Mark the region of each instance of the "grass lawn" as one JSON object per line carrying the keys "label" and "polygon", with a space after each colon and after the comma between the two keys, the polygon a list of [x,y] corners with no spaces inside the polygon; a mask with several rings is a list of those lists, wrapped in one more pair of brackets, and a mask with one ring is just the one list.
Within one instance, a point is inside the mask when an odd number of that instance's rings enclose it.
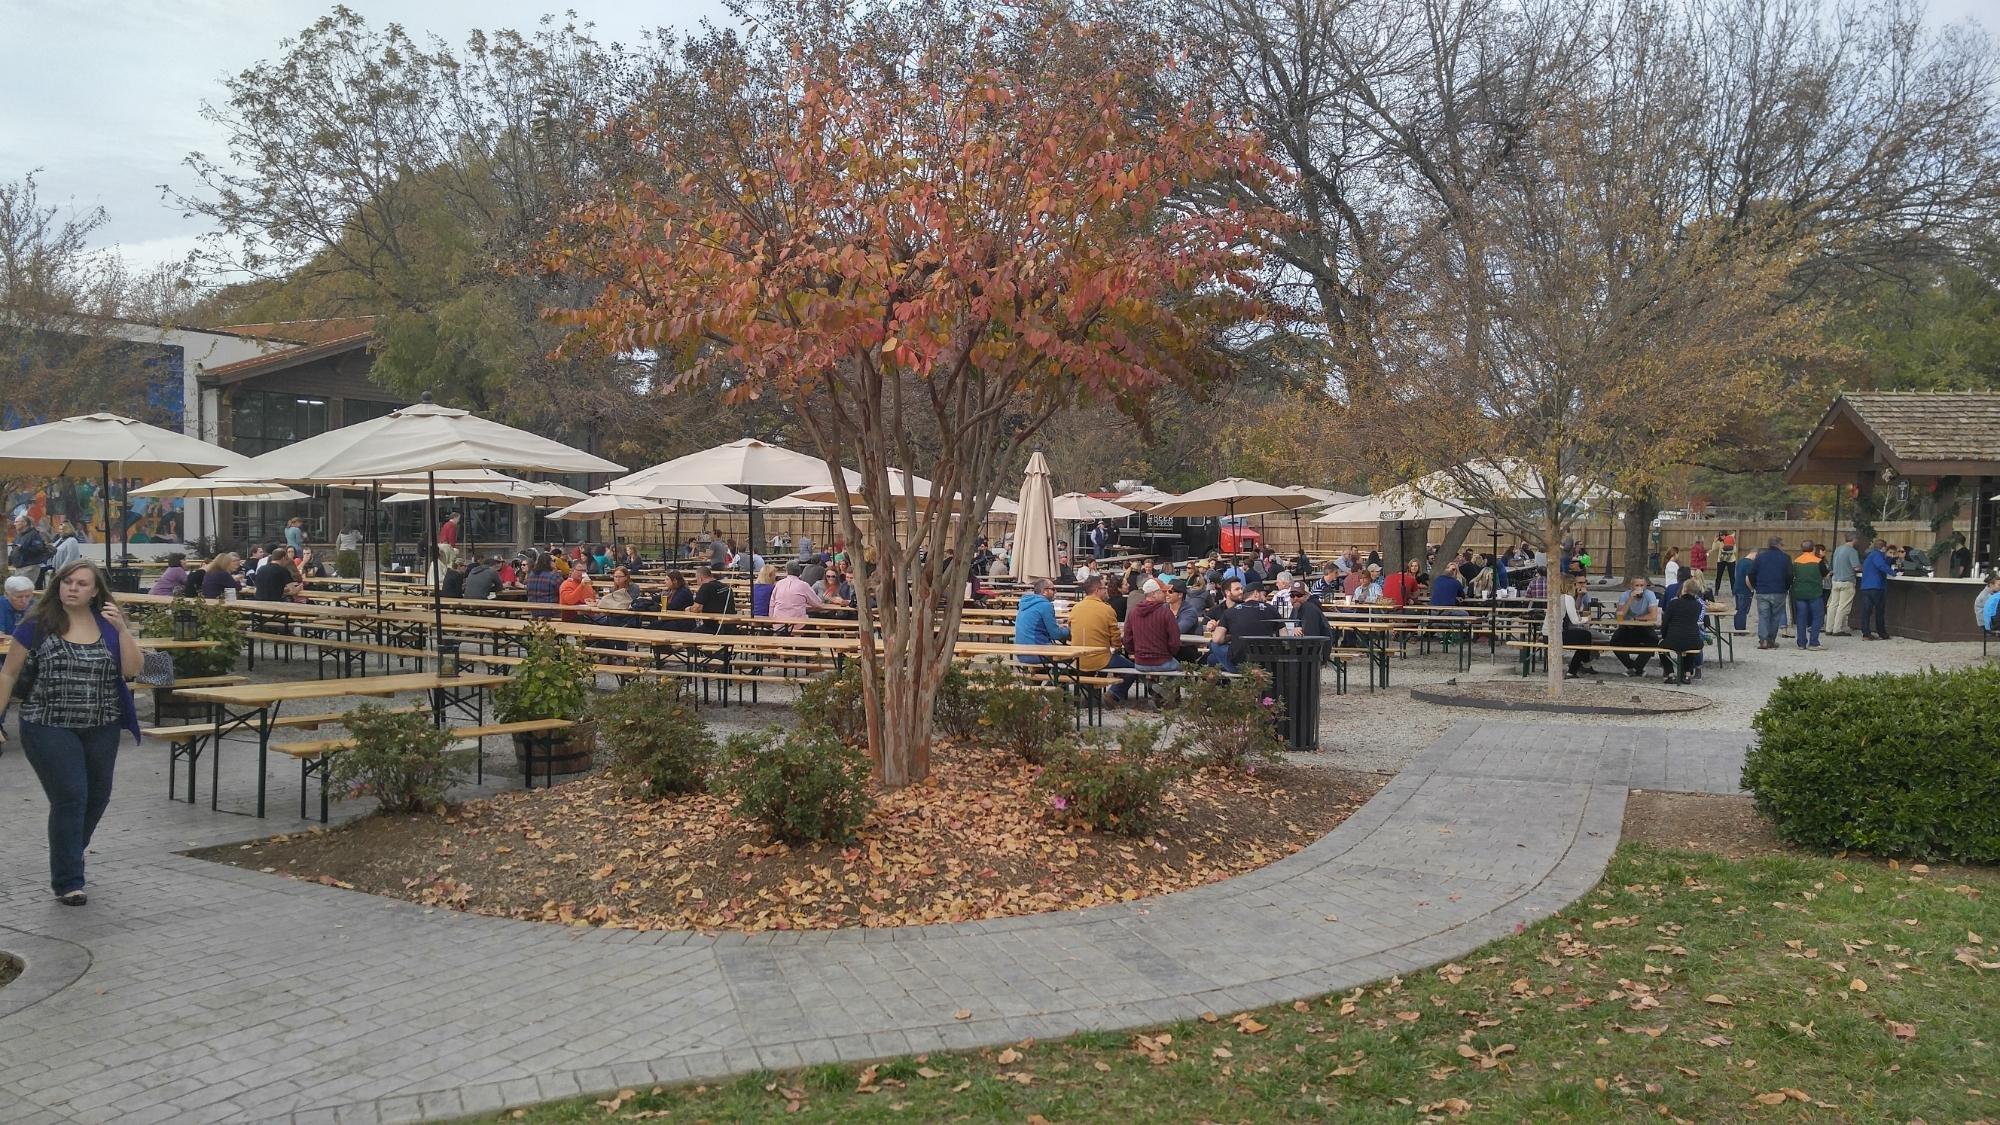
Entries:
{"label": "grass lawn", "polygon": [[745,1076],[713,1085],[630,1091],[514,1111],[485,1120],[842,1121],[1412,1120],[1425,1117],[1482,1120],[1570,1119],[2000,1121],[2000,877],[1774,855],[1740,860],[1626,844],[1617,853],[1602,885],[1566,912],[1444,967],[1318,1000],[1131,1033],[1090,1033],[1054,1042]]}

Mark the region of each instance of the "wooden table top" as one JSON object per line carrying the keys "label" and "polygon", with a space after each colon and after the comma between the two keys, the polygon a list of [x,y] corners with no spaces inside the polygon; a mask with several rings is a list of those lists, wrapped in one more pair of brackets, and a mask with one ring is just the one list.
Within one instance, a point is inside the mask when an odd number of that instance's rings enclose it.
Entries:
{"label": "wooden table top", "polygon": [[293,681],[178,690],[177,695],[194,700],[242,706],[267,706],[281,702],[350,696],[383,696],[409,692],[426,691],[441,687],[485,687],[507,682],[507,675],[465,672],[453,677],[444,677],[432,672],[321,680]]}

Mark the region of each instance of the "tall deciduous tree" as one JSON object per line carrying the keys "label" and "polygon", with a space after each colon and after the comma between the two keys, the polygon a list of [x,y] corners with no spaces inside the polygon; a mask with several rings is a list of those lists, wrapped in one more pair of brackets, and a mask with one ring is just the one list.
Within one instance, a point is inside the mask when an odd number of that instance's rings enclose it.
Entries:
{"label": "tall deciduous tree", "polygon": [[[550,273],[600,287],[595,301],[557,317],[581,331],[579,346],[662,356],[662,377],[685,385],[728,380],[733,398],[777,397],[791,403],[830,468],[853,461],[873,515],[865,541],[854,531],[855,495],[839,486],[841,520],[866,552],[860,635],[884,638],[861,652],[869,737],[884,783],[901,786],[927,776],[934,691],[952,654],[971,546],[1006,467],[1052,413],[1095,401],[1139,412],[1160,388],[1222,373],[1213,333],[1252,314],[1254,217],[1242,209],[1202,213],[1170,205],[1192,185],[1226,179],[1260,185],[1273,173],[1254,142],[1202,106],[1158,99],[1152,76],[1173,63],[1151,44],[1059,18],[1011,23],[955,6],[798,4],[756,8],[748,41],[718,34],[690,53],[681,108],[652,114],[642,135],[666,173],[619,183],[545,248]],[[925,473],[969,518],[955,519],[950,505],[885,504],[892,466]],[[941,438],[934,463],[916,462],[908,435],[921,426]]]}

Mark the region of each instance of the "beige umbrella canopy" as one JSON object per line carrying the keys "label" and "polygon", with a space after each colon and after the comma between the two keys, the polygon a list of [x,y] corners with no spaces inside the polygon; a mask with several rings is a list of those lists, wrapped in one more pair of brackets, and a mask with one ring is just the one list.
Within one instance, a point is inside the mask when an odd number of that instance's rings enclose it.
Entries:
{"label": "beige umbrella canopy", "polygon": [[1206,517],[1280,513],[1313,506],[1319,502],[1309,496],[1246,478],[1231,477],[1175,497],[1150,509],[1149,514],[1161,516]]}
{"label": "beige umbrella canopy", "polygon": [[660,510],[669,510],[678,505],[685,505],[688,510],[718,511],[747,507],[751,496],[734,488],[717,484],[671,483],[663,480],[606,486],[595,491],[600,495],[613,495],[660,502]]}
{"label": "beige umbrella canopy", "polygon": [[1286,486],[1285,490],[1312,497],[1317,505],[1329,506],[1351,502],[1364,498],[1356,494],[1298,485]]}
{"label": "beige umbrella canopy", "polygon": [[1056,577],[1058,573],[1055,544],[1057,540],[1052,511],[1053,498],[1049,467],[1042,453],[1038,450],[1032,454],[1025,471],[1020,502],[1022,509],[1015,532],[1013,574],[1025,579]]}
{"label": "beige umbrella canopy", "polygon": [[279,502],[306,499],[307,495],[274,482],[264,481],[219,481],[201,477],[173,477],[131,490],[130,496],[167,498],[204,497],[212,501]]}
{"label": "beige umbrella canopy", "polygon": [[180,433],[107,412],[97,412],[0,433],[0,477],[98,477],[105,513],[105,569],[111,569],[110,481],[114,464],[120,478],[154,481],[166,478],[196,476],[245,461],[240,455]]}
{"label": "beige umbrella canopy", "polygon": [[1150,486],[1146,486],[1119,497],[1116,502],[1122,506],[1136,510],[1145,510],[1176,498],[1171,494]]}
{"label": "beige umbrella canopy", "polygon": [[1408,522],[1458,518],[1464,516],[1489,514],[1483,509],[1472,505],[1430,499],[1397,490],[1364,498],[1330,508],[1312,521],[1317,524],[1348,524],[1386,522]]}
{"label": "beige umbrella canopy", "polygon": [[[522,506],[556,507],[587,499],[589,494],[554,482],[522,480],[495,474],[499,479],[489,480],[439,481],[434,495],[468,499],[477,499]],[[399,492],[383,499],[382,503],[405,503],[429,500],[428,489],[424,492]]]}
{"label": "beige umbrella canopy", "polygon": [[[555,473],[620,473],[624,467],[531,432],[479,417],[467,411],[435,404],[427,392],[418,404],[288,445],[209,476],[219,479],[264,479],[298,483],[378,484],[395,479],[422,476],[433,510],[426,523],[429,534],[435,536],[436,474],[454,470],[502,468]],[[441,603],[433,583],[434,628],[442,635]],[[435,539],[429,541],[435,558]]]}
{"label": "beige umbrella canopy", "polygon": [[1053,519],[1069,521],[1092,521],[1100,519],[1123,519],[1135,514],[1136,510],[1080,493],[1068,493],[1052,498],[1051,512]]}
{"label": "beige umbrella canopy", "polygon": [[629,494],[651,485],[719,485],[734,489],[766,487],[795,489],[825,484],[831,479],[824,460],[751,438],[744,438],[671,460],[611,481],[604,491]]}
{"label": "beige umbrella canopy", "polygon": [[658,499],[622,494],[596,493],[549,514],[548,518],[566,520],[591,520],[606,515],[674,511],[695,511],[718,512],[728,510],[724,504],[697,500]]}

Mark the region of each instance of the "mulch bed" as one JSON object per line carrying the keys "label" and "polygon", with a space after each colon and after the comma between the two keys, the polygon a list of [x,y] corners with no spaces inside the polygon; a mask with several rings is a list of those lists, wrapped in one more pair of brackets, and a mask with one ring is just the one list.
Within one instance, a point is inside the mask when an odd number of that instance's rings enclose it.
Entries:
{"label": "mulch bed", "polygon": [[1661,686],[1657,673],[1650,679],[1625,676],[1614,661],[1599,661],[1607,666],[1606,675],[1566,680],[1560,699],[1548,698],[1546,677],[1539,675],[1527,678],[1514,677],[1420,685],[1411,690],[1412,698],[1437,705],[1496,710],[1588,715],[1641,715],[1674,714],[1699,710],[1710,706],[1710,700],[1689,690]]}
{"label": "mulch bed", "polygon": [[350,825],[189,853],[224,863],[481,914],[553,922],[641,929],[816,929],[950,922],[1075,909],[1180,890],[1238,875],[1294,853],[1324,835],[1373,795],[1386,778],[1322,767],[1271,765],[1249,775],[1204,769],[1174,784],[1153,835],[1139,838],[1094,833],[1065,819],[1032,789],[1034,768],[1003,752],[939,747],[927,782],[882,795],[853,845],[789,848],[735,815],[727,798],[697,796],[661,801],[639,797],[601,773],[547,790],[519,791],[452,808],[446,816],[369,816]]}
{"label": "mulch bed", "polygon": [[[1737,859],[1765,856],[1824,856],[1780,839],[1770,822],[1755,810],[1752,797],[1651,791],[1634,791],[1628,795],[1621,840],[1657,847],[1700,851]],[[1982,865],[1928,864],[1842,852],[1841,858],[1888,868],[1906,868],[1919,873],[1969,883],[2000,887],[2000,867]]]}
{"label": "mulch bed", "polygon": [[4,987],[20,976],[22,966],[19,961],[5,954],[0,954],[0,987]]}

